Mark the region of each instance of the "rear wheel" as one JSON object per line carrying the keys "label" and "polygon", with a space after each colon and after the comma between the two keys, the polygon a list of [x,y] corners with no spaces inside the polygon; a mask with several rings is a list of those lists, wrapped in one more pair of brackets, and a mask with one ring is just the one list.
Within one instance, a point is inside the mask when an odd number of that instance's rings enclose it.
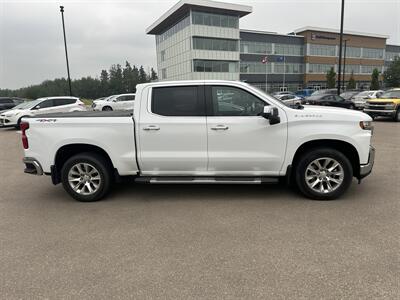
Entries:
{"label": "rear wheel", "polygon": [[399,108],[396,113],[394,117],[394,121],[399,122],[400,122],[400,108]]}
{"label": "rear wheel", "polygon": [[97,201],[104,197],[109,190],[111,185],[111,167],[105,158],[95,153],[82,153],[74,156],[67,160],[63,166],[61,172],[61,179],[64,189],[76,200],[84,202],[88,202]]}
{"label": "rear wheel", "polygon": [[297,165],[296,172],[296,182],[299,189],[306,197],[317,200],[334,200],[343,194],[349,187],[352,181],[353,173],[352,167],[350,162],[346,156],[337,150],[325,148],[319,148],[306,153],[300,160]]}
{"label": "rear wheel", "polygon": [[113,109],[109,106],[105,106],[105,108],[104,106],[102,110],[105,111],[112,111]]}
{"label": "rear wheel", "polygon": [[356,108],[354,104],[350,104],[349,109],[355,110]]}

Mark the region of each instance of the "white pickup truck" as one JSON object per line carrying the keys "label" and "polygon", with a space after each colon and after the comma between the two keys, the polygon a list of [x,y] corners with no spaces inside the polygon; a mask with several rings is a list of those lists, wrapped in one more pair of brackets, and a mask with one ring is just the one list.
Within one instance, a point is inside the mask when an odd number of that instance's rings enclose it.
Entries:
{"label": "white pickup truck", "polygon": [[125,176],[131,178],[133,182],[158,184],[165,183],[200,183],[205,184],[220,183],[253,184],[274,183],[283,178],[289,183],[295,184],[304,195],[312,199],[328,200],[337,198],[347,190],[354,177],[360,180],[372,171],[375,149],[370,145],[373,130],[370,116],[358,111],[318,106],[290,107],[252,86],[242,82],[228,81],[178,81],[141,84],[137,86],[134,110],[130,112],[81,112],[47,115],[25,118],[21,124],[25,169],[26,174],[50,175],[54,184],[62,183],[66,191],[74,198],[80,201],[95,201],[104,197],[113,183]]}

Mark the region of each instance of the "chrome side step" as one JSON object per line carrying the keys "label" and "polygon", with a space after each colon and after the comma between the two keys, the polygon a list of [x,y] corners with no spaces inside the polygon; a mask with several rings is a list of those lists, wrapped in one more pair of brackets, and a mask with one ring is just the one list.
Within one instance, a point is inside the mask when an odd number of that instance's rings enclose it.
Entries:
{"label": "chrome side step", "polygon": [[159,177],[140,177],[136,178],[136,182],[156,184],[272,184],[280,182],[277,177],[171,177],[161,176]]}

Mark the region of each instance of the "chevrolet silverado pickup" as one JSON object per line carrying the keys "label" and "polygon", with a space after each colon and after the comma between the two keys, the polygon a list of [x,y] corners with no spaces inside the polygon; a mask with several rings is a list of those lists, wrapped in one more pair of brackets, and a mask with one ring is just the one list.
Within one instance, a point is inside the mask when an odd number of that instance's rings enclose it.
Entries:
{"label": "chevrolet silverado pickup", "polygon": [[24,118],[21,125],[25,173],[51,176],[53,184],[61,183],[66,191],[75,199],[81,201],[94,201],[103,198],[110,189],[113,183],[125,178],[137,183],[164,184],[269,184],[284,180],[291,186],[297,186],[300,192],[310,199],[328,200],[336,199],[348,189],[354,177],[360,180],[372,172],[375,150],[371,145],[372,127],[371,118],[362,112],[340,108],[300,105],[289,107],[277,99],[246,83],[233,81],[178,81],[138,84],[133,111],[77,112],[53,114]]}
{"label": "chevrolet silverado pickup", "polygon": [[368,100],[365,105],[364,112],[371,116],[372,119],[376,117],[381,116],[391,117],[394,121],[400,122],[400,89],[398,88],[396,89],[392,89],[387,91],[380,96],[381,98]]}

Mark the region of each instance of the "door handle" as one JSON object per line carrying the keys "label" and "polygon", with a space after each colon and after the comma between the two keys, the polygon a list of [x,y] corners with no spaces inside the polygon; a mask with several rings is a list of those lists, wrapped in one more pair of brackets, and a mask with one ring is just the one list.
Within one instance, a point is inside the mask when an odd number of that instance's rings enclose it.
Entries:
{"label": "door handle", "polygon": [[160,127],[156,125],[150,125],[148,126],[143,128],[143,130],[148,131],[155,131],[160,130]]}
{"label": "door handle", "polygon": [[229,128],[228,126],[224,125],[218,125],[214,127],[211,127],[212,130],[228,130]]}

